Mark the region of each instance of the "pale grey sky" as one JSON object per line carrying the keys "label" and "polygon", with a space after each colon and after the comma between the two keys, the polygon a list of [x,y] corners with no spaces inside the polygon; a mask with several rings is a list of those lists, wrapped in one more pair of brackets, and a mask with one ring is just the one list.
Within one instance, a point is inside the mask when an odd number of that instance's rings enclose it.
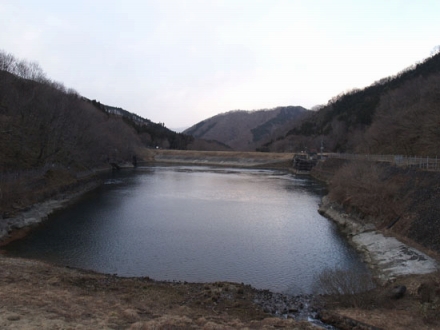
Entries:
{"label": "pale grey sky", "polygon": [[169,128],[189,126],[221,112],[238,109],[249,110],[290,105],[299,105],[309,108],[318,104],[325,104],[330,98],[346,90],[364,87],[384,77],[392,75],[429,56],[432,49],[440,43],[440,1],[436,0],[303,0],[77,0],[73,1],[45,0],[0,0],[0,49],[13,54],[18,58],[38,62],[50,78],[77,90],[83,96],[136,113],[155,122],[163,122]]}

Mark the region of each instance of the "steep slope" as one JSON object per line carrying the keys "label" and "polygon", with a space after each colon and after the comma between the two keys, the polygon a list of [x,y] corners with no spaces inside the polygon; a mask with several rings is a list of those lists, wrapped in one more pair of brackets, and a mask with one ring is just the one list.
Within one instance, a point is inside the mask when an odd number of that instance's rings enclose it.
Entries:
{"label": "steep slope", "polygon": [[91,101],[74,93],[69,93],[53,84],[25,79],[5,71],[0,71],[0,172],[15,170],[26,170],[39,168],[52,164],[59,166],[81,169],[105,165],[109,161],[130,161],[138,148],[158,146],[164,148],[185,149],[194,139],[188,136],[171,131],[162,125],[155,123],[122,109],[103,105],[95,100]]}
{"label": "steep slope", "polygon": [[436,54],[420,63],[404,70],[395,76],[382,79],[361,90],[354,90],[339,95],[330,100],[327,105],[300,122],[293,124],[287,134],[279,134],[276,142],[266,145],[272,151],[281,151],[292,147],[296,150],[303,150],[305,146],[310,149],[319,149],[322,140],[327,151],[397,154],[412,155],[437,155],[440,138],[439,126],[440,116],[438,109],[440,105],[440,54]]}
{"label": "steep slope", "polygon": [[89,177],[98,168],[110,168],[109,163],[131,162],[137,156],[146,155],[146,147],[155,147],[181,149],[193,148],[223,150],[228,148],[218,143],[206,141],[197,141],[193,137],[171,131],[162,124],[155,123],[120,108],[108,106],[81,96],[72,89],[66,89],[63,84],[49,80],[37,64],[18,60],[0,50],[0,218],[68,189],[74,188],[81,180]]}
{"label": "steep slope", "polygon": [[246,111],[238,110],[220,114],[200,122],[186,130],[183,133],[191,135],[197,138],[201,138],[211,140],[216,140],[229,146],[235,150],[248,151],[252,151],[263,142],[269,141],[272,137],[274,131],[290,121],[299,119],[308,110],[299,106],[289,106],[285,107],[279,107],[268,110]]}
{"label": "steep slope", "polygon": [[109,166],[107,162],[131,161],[133,157],[142,146],[141,140],[135,129],[121,119],[104,113],[75,93],[69,92],[57,85],[45,82],[39,82],[17,76],[5,71],[0,71],[0,218],[48,198],[67,189],[75,186],[78,182],[92,173],[91,169]]}
{"label": "steep slope", "polygon": [[155,123],[150,120],[128,111],[121,108],[102,104],[95,100],[91,100],[84,98],[82,98],[95,106],[95,107],[109,116],[120,119],[130,126],[135,129],[141,140],[144,146],[156,148],[155,147],[175,149],[186,149],[189,143],[192,143],[194,139],[190,136],[178,133],[167,128],[161,123]]}

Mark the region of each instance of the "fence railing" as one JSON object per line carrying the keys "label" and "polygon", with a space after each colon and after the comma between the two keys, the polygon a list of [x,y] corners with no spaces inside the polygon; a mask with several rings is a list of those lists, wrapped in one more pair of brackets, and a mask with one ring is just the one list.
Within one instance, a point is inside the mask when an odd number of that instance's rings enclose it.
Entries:
{"label": "fence railing", "polygon": [[358,154],[334,153],[328,153],[327,156],[329,158],[334,158],[356,160],[374,161],[381,162],[385,162],[392,163],[398,166],[402,166],[415,167],[422,169],[435,171],[440,170],[440,160],[437,156],[433,157],[429,157],[396,155],[380,155]]}

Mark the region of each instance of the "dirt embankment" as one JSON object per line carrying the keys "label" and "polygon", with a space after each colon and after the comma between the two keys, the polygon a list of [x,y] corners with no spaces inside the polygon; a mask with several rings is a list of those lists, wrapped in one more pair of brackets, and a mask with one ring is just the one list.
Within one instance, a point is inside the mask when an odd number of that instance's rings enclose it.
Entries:
{"label": "dirt embankment", "polygon": [[355,217],[348,214],[340,207],[336,204],[330,202],[325,196],[319,210],[320,213],[336,222],[341,230],[348,238],[351,243],[362,255],[364,260],[370,267],[377,280],[383,284],[390,282],[401,276],[416,274],[428,274],[436,272],[439,268],[437,261],[426,254],[415,248],[407,245],[401,242],[394,237],[385,235],[381,232],[377,230],[374,224],[361,222]]}
{"label": "dirt embankment", "polygon": [[425,171],[406,167],[399,167],[384,163],[352,161],[333,159],[329,159],[324,162],[320,162],[312,171],[312,175],[328,184],[329,193],[326,200],[340,209],[346,216],[350,216],[362,225],[371,224],[386,235],[394,236],[434,257],[438,257],[440,253],[440,241],[439,237],[440,227],[440,202],[440,172]]}
{"label": "dirt embankment", "polygon": [[264,312],[262,308],[254,303],[256,292],[249,286],[223,282],[207,284],[173,283],[154,282],[146,278],[123,278],[55,266],[41,262],[0,257],[0,329],[192,329],[272,329],[277,328],[300,329],[315,329],[310,323],[272,317]]}
{"label": "dirt embankment", "polygon": [[92,181],[87,182],[80,186],[77,186],[63,193],[55,195],[51,199],[35,204],[21,212],[17,212],[11,217],[1,219],[0,224],[0,246],[7,244],[13,240],[21,238],[25,235],[35,226],[47,219],[49,215],[56,211],[64,208],[68,205],[72,203],[78,198],[87,192],[94,189],[100,185],[100,180]]}
{"label": "dirt embankment", "polygon": [[339,294],[324,298],[327,302],[322,316],[323,320],[336,326],[341,329],[392,329],[433,329],[440,328],[440,273],[438,269],[439,254],[438,247],[440,227],[436,224],[430,206],[437,210],[440,198],[438,182],[440,178],[438,173],[417,171],[406,168],[397,168],[386,164],[349,162],[345,160],[330,159],[319,164],[312,172],[315,177],[328,183],[329,193],[323,201],[320,209],[321,213],[334,220],[352,243],[362,254],[381,283],[376,289],[352,296]]}

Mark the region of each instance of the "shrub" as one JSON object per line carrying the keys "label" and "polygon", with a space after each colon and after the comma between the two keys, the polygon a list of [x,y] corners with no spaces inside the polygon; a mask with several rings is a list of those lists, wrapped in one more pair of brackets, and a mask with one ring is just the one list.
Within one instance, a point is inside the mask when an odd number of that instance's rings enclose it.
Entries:
{"label": "shrub", "polygon": [[370,290],[374,289],[375,285],[370,274],[366,272],[357,272],[353,270],[344,270],[337,268],[333,269],[327,268],[319,274],[315,282],[315,291],[332,296],[342,303],[351,307],[366,307],[371,305],[372,297],[369,293]]}
{"label": "shrub", "polygon": [[393,180],[388,180],[386,172],[382,166],[373,162],[354,161],[346,164],[341,169],[336,172],[329,185],[329,199],[340,204],[349,212],[358,213],[362,217],[366,215],[370,216],[379,225],[384,222],[388,223],[401,214],[401,206],[399,202],[399,185]]}

